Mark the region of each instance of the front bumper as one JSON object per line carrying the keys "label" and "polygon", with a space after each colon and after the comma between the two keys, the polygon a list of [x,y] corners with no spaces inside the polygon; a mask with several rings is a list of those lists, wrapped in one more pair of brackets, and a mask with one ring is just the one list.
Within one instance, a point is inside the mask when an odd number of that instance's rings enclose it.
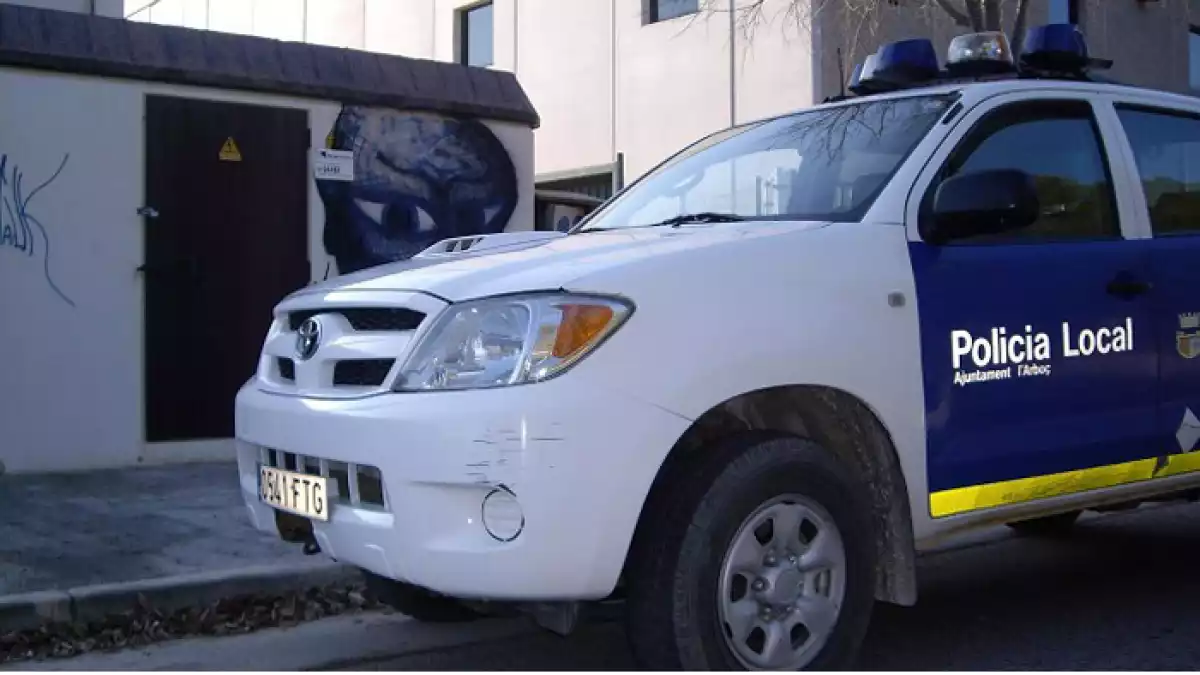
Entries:
{"label": "front bumper", "polygon": [[[501,600],[577,600],[601,598],[611,593],[619,577],[644,498],[664,456],[688,426],[688,420],[626,395],[575,385],[566,377],[534,385],[480,391],[387,394],[354,400],[316,400],[265,393],[249,382],[236,399],[236,430],[241,489],[252,522],[258,529],[277,534],[274,510],[259,500],[258,471],[262,447],[333,461],[368,464],[380,469],[387,507],[332,506],[329,522],[314,522],[314,534],[323,551],[337,560],[455,597]],[[526,522],[520,535],[507,543],[492,537],[480,522],[483,497],[502,485],[516,495]]]}

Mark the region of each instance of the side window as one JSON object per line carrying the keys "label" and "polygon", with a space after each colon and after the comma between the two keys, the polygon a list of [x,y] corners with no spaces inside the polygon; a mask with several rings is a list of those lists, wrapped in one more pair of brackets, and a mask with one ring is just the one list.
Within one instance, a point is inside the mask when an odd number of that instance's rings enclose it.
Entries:
{"label": "side window", "polygon": [[1179,114],[1142,109],[1131,106],[1117,106],[1117,112],[1132,147],[1146,200],[1151,224],[1155,236],[1200,235],[1200,119]]}
{"label": "side window", "polygon": [[940,181],[959,174],[990,169],[1018,169],[1033,176],[1041,208],[1041,217],[1029,227],[1015,232],[977,238],[975,242],[1014,242],[1119,238],[1120,228],[1110,173],[1090,104],[1083,101],[1036,101],[1011,104],[997,109],[982,118],[953,152],[925,196],[923,206],[929,209]]}

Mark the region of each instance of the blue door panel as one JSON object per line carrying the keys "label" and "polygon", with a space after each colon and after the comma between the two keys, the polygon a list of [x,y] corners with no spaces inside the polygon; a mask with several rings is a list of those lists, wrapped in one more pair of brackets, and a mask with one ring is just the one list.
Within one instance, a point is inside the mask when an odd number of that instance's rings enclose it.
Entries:
{"label": "blue door panel", "polygon": [[[1125,299],[1107,293],[1108,284],[1122,272],[1143,280],[1149,276],[1149,247],[1142,241],[1107,240],[1055,243],[1019,243],[934,247],[919,242],[910,245],[920,316],[927,430],[928,483],[931,492],[1120,463],[1162,454],[1162,432],[1156,424],[1157,347],[1146,295]],[[969,333],[972,352],[964,353]]]}
{"label": "blue door panel", "polygon": [[[1161,364],[1160,368],[1162,405],[1159,416],[1160,427],[1169,440],[1167,444],[1171,453],[1200,450],[1200,430],[1193,432],[1180,427],[1187,426],[1195,427],[1200,415],[1200,234],[1193,236],[1167,237],[1153,241],[1152,263],[1155,287],[1153,303],[1160,337]],[[1200,231],[1200,213],[1196,225]]]}
{"label": "blue door panel", "polygon": [[[1158,424],[1164,438],[1164,453],[1177,454],[1200,449],[1200,367],[1200,174],[1200,114],[1128,103],[1117,103],[1116,111],[1137,167],[1148,220],[1154,239],[1150,240],[1153,290],[1150,295],[1160,354],[1160,405]],[[1199,454],[1172,458],[1170,474],[1200,469]]]}

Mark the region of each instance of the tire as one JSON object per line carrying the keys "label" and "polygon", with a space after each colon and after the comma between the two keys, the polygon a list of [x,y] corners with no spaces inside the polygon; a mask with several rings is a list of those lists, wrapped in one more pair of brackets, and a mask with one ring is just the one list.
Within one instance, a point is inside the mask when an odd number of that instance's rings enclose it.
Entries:
{"label": "tire", "polygon": [[[791,514],[802,508],[809,514],[799,518],[801,533],[809,516],[832,527],[818,528],[816,538],[832,532],[844,552],[841,574],[806,578],[805,582],[820,594],[821,578],[827,579],[826,590],[841,597],[840,609],[823,639],[813,639],[806,659],[782,665],[788,669],[839,669],[851,667],[867,629],[874,604],[876,559],[869,504],[864,486],[826,450],[812,441],[784,437],[742,439],[704,450],[703,461],[672,472],[669,487],[655,491],[656,498],[649,500],[631,551],[626,626],[633,653],[640,665],[650,670],[747,670],[768,667],[738,654],[734,645],[765,648],[765,632],[755,637],[754,630],[762,630],[761,589],[750,586],[750,576],[723,573],[726,553],[745,523],[763,505],[788,495],[797,498],[794,504],[775,504]],[[759,607],[742,627],[747,640],[727,638],[722,592],[743,602],[736,607]],[[784,556],[756,577],[766,584],[767,575],[785,597],[800,573]],[[777,613],[776,630],[785,629],[798,616],[809,622],[804,612]],[[800,602],[772,595],[766,599],[781,608]],[[782,542],[774,537],[775,518],[771,518],[771,546]],[[804,565],[804,550],[798,539],[799,564]],[[752,534],[761,544],[763,532],[755,527]]]}
{"label": "tire", "polygon": [[390,579],[363,570],[366,583],[367,592],[382,603],[418,621],[430,623],[461,623],[479,619],[482,615],[453,598],[439,595],[420,587]]}
{"label": "tire", "polygon": [[1008,526],[1019,534],[1031,536],[1064,536],[1074,529],[1076,522],[1083,512],[1076,510],[1050,516],[1008,523]]}

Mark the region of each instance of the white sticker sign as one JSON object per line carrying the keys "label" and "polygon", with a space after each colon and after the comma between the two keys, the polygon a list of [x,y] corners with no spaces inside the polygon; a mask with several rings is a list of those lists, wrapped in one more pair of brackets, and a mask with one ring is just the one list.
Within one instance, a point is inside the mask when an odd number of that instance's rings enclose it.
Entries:
{"label": "white sticker sign", "polygon": [[[992,327],[989,334],[977,336],[966,330],[952,330],[951,335],[951,349],[952,367],[955,373],[954,384],[961,386],[973,383],[1012,379],[1016,377],[1051,376],[1052,345],[1050,335],[1026,325],[1023,332],[1017,331],[1010,333],[1006,327]],[[1073,328],[1068,321],[1061,324],[1061,357],[1065,359],[1134,351],[1134,325],[1132,317],[1126,317],[1123,321],[1114,325],[1097,328]]]}
{"label": "white sticker sign", "polygon": [[335,150],[322,148],[315,151],[314,162],[314,174],[317,180],[354,181],[354,151]]}

